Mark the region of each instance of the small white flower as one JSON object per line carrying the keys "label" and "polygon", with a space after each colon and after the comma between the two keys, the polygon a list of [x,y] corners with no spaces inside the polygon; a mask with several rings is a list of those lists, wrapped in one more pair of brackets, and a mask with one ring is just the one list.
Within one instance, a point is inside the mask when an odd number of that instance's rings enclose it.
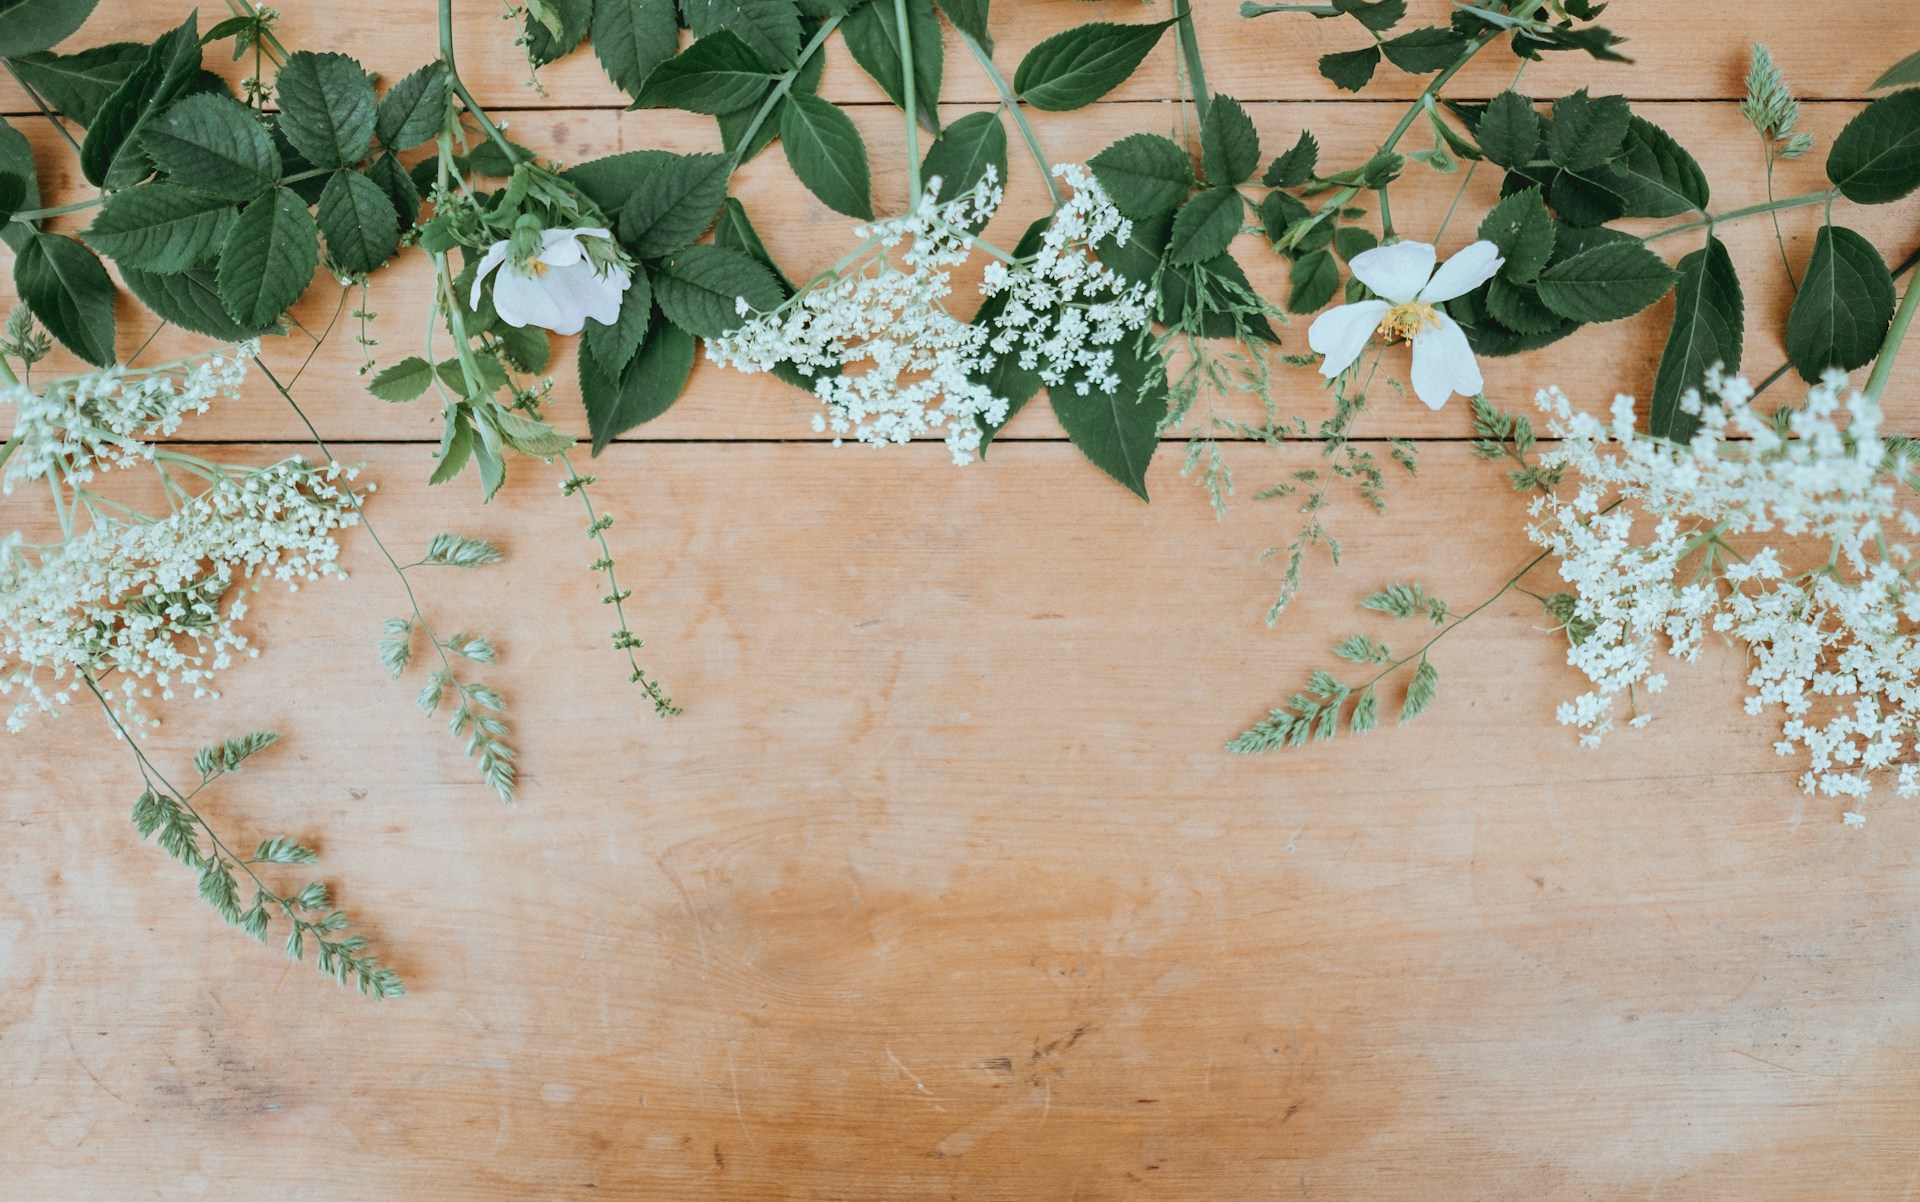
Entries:
{"label": "small white flower", "polygon": [[1411,383],[1418,398],[1432,409],[1439,409],[1455,391],[1471,397],[1484,389],[1482,374],[1462,329],[1436,306],[1467,293],[1492,277],[1504,262],[1493,242],[1482,240],[1468,245],[1435,271],[1436,251],[1432,244],[1408,241],[1372,249],[1354,256],[1350,264],[1353,275],[1381,298],[1342,305],[1321,314],[1311,325],[1308,336],[1310,348],[1326,357],[1321,372],[1330,379],[1341,374],[1359,358],[1375,331],[1388,340],[1408,340],[1412,344]]}
{"label": "small white flower", "polygon": [[516,327],[538,326],[562,335],[578,334],[589,317],[605,326],[617,322],[622,299],[631,282],[631,272],[618,262],[596,265],[581,244],[582,237],[612,238],[606,228],[572,228],[543,230],[541,250],[522,269],[511,261],[509,241],[496,241],[481,258],[471,290],[469,304],[478,307],[483,283],[496,268],[501,269],[493,289],[494,308],[504,322]]}

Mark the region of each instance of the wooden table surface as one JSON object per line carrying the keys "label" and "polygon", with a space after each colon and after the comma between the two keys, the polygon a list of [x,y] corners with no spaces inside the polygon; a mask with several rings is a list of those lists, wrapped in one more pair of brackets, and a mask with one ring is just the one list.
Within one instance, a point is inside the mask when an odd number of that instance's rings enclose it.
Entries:
{"label": "wooden table surface", "polygon": [[[369,512],[401,549],[445,528],[493,537],[511,554],[503,567],[429,577],[424,602],[438,624],[495,634],[524,774],[520,804],[504,809],[373,654],[382,619],[405,603],[364,537],[346,540],[351,580],[261,595],[253,630],[264,655],[230,673],[222,700],[175,705],[150,751],[166,767],[209,738],[270,726],[286,738],[213,796],[212,817],[242,838],[289,830],[321,846],[326,877],[411,986],[404,1001],[369,1004],[218,924],[181,870],[130,830],[134,764],[85,707],[6,740],[0,883],[0,1194],[17,1199],[1195,1199],[1913,1199],[1920,1176],[1920,816],[1885,792],[1854,831],[1770,752],[1775,723],[1744,716],[1741,657],[1716,646],[1657,700],[1655,723],[1583,752],[1552,709],[1583,686],[1526,597],[1507,597],[1438,648],[1441,700],[1413,727],[1264,758],[1230,758],[1221,744],[1327,661],[1365,591],[1410,578],[1462,603],[1484,597],[1530,556],[1521,502],[1466,448],[1467,406],[1378,405],[1362,433],[1423,440],[1420,479],[1395,481],[1384,518],[1344,495],[1330,514],[1345,563],[1310,562],[1308,593],[1274,630],[1261,621],[1279,574],[1256,556],[1291,533],[1294,514],[1250,494],[1315,456],[1230,445],[1243,488],[1222,521],[1164,447],[1146,507],[1083,463],[1041,405],[1022,414],[986,463],[956,471],[939,445],[834,448],[811,433],[809,396],[702,365],[685,400],[594,463],[647,656],[687,713],[657,721],[610,655],[580,512],[539,464],[517,460],[505,494],[480,510],[471,481],[427,489],[436,414],[365,397],[351,338],[335,336],[295,391],[381,486]],[[1920,10],[1900,2],[1619,2],[1606,15],[1640,61],[1630,68],[1565,55],[1526,73],[1530,92],[1624,91],[1696,151],[1724,208],[1761,198],[1758,145],[1735,111],[1749,41],[1771,43],[1823,148],[1782,172],[1781,194],[1803,190],[1875,73],[1920,45]],[[1199,10],[1213,86],[1246,100],[1271,153],[1309,123],[1337,161],[1361,152],[1399,116],[1404,76],[1359,100],[1333,94],[1311,65],[1351,31],[1302,17],[1241,21],[1231,0]],[[493,2],[461,0],[464,72],[520,139],[568,162],[642,145],[709,147],[710,120],[626,111],[588,53],[548,69],[533,94]],[[1594,405],[1649,386],[1665,308],[1487,370],[1490,397],[1513,408],[1553,381]],[[347,50],[390,77],[418,65],[434,42],[430,4],[286,5],[290,46]],[[824,266],[847,246],[847,223],[800,192],[775,153],[748,166],[736,189],[782,262]],[[1167,47],[1107,103],[1039,123],[1054,156],[1081,159],[1122,132],[1167,126],[1173,66]],[[1789,292],[1764,221],[1727,232],[1747,282],[1750,367],[1774,366]],[[306,445],[282,403],[260,389],[189,427],[229,458],[276,458]],[[867,129],[886,208],[904,193],[894,114],[836,46],[824,85]],[[1002,65],[1057,28],[1139,5],[1002,0],[994,9]],[[418,254],[378,279],[382,353],[410,354],[427,304]],[[74,45],[155,34],[182,14],[160,0],[106,0]],[[0,109],[36,140],[51,201],[86,194],[23,96],[0,88]],[[1918,209],[1910,204],[1846,216],[1897,259],[1914,245]],[[948,54],[953,113],[991,99],[963,55]],[[1497,92],[1514,72],[1503,50],[1461,77],[1459,96]],[[1405,229],[1431,228],[1448,196],[1442,184],[1395,214]],[[1032,217],[1038,188],[1018,163],[1004,231]],[[1269,295],[1284,275],[1252,238],[1239,253]],[[1321,413],[1312,375],[1291,373],[1282,403]],[[1911,370],[1892,403],[1896,428],[1920,426]],[[1804,257],[1817,216],[1787,219],[1788,248]],[[322,322],[337,298],[321,288],[301,312]],[[580,428],[575,390],[562,382],[560,416]],[[266,356],[291,367],[309,348],[288,342]],[[123,351],[148,332],[123,310]]]}

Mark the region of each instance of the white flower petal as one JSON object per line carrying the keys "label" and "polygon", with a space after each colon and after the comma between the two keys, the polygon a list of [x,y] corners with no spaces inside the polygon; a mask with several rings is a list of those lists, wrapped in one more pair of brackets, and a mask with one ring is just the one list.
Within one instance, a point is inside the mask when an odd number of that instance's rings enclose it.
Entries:
{"label": "white flower petal", "polygon": [[617,323],[623,294],[630,285],[630,275],[612,268],[602,275],[590,262],[582,261],[569,266],[549,268],[539,282],[558,313],[556,322],[538,322],[559,335],[578,334],[589,317],[605,326]]}
{"label": "white flower petal", "polygon": [[1495,244],[1481,239],[1465,247],[1447,260],[1432,277],[1420,294],[1420,299],[1430,303],[1447,301],[1469,292],[1492,277],[1504,263]]}
{"label": "white flower petal", "polygon": [[470,292],[469,307],[477,309],[479,305],[482,285],[487,276],[505,260],[509,251],[509,243],[505,240],[496,242],[489,247],[480,260]]}
{"label": "white flower petal", "polygon": [[1310,349],[1326,357],[1320,373],[1331,379],[1343,371],[1360,356],[1368,340],[1390,307],[1386,301],[1370,300],[1338,306],[1319,315],[1310,326],[1308,336]]}
{"label": "white flower petal", "polygon": [[1436,257],[1435,249],[1431,244],[1407,241],[1371,249],[1354,256],[1350,262],[1352,274],[1379,296],[1395,303],[1406,303],[1415,299],[1432,276]]}
{"label": "white flower petal", "polygon": [[548,229],[542,232],[542,250],[534,257],[539,261],[554,267],[569,266],[579,262],[584,256],[584,251],[579,242],[579,235],[587,231],[569,228],[559,229]]}
{"label": "white flower petal", "polygon": [[499,273],[494,288],[493,300],[496,312],[507,324],[522,328],[533,325],[556,330],[565,319],[545,284],[545,277],[521,274],[509,265]]}
{"label": "white flower petal", "polygon": [[1414,335],[1411,348],[1412,356],[1411,382],[1417,397],[1431,409],[1440,409],[1455,391],[1470,397],[1483,391],[1484,382],[1475,357],[1464,333],[1457,323],[1443,315],[1437,315],[1437,324],[1424,329]]}

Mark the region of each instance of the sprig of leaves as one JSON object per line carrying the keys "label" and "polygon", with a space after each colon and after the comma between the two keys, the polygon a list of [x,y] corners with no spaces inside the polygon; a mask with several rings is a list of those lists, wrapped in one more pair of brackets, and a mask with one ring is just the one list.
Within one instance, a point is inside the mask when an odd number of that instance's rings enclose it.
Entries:
{"label": "sprig of leaves", "polygon": [[625,602],[632,597],[631,590],[621,588],[616,575],[616,566],[605,532],[613,523],[612,515],[597,513],[588,490],[597,478],[577,473],[570,462],[562,459],[569,476],[560,485],[564,495],[578,495],[589,517],[587,535],[596,542],[601,554],[589,567],[593,571],[604,574],[609,591],[601,601],[614,609],[617,625],[611,636],[614,648],[625,654],[630,671],[629,682],[639,685],[660,717],[676,716],[682,712],[665,693],[659,682],[646,672],[638,662],[635,652],[646,644],[631,629],[625,613]]}

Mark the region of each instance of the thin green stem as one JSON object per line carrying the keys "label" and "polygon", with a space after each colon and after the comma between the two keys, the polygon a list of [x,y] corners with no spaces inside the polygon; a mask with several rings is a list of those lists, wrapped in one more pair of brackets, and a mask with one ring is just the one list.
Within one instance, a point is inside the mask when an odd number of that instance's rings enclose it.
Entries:
{"label": "thin green stem", "polygon": [[800,52],[793,67],[779,78],[736,143],[731,158],[733,168],[737,168],[742,158],[778,103],[787,95],[804,67],[819,50],[827,38],[843,19],[839,15],[827,19]]}
{"label": "thin green stem", "polygon": [[25,79],[21,77],[9,58],[0,58],[0,64],[4,64],[9,74],[34,103],[41,113],[68,144],[77,156],[80,152],[81,148],[61,121],[58,114]]}
{"label": "thin green stem", "polygon": [[269,23],[260,19],[261,15],[258,9],[248,0],[227,0],[228,8],[236,15],[256,18],[259,33],[255,40],[256,47],[264,42],[270,51],[268,57],[272,59],[276,66],[283,66],[289,53],[286,47],[273,32]]}
{"label": "thin green stem", "polygon": [[1717,224],[1794,208],[1828,203],[1839,194],[1834,188],[1817,191],[1770,201],[1703,217],[1663,229],[1641,237],[1643,244],[1698,229],[1711,227]]}
{"label": "thin green stem", "polygon": [[604,533],[612,519],[598,514],[588,492],[588,486],[594,479],[578,474],[566,453],[562,453],[559,457],[568,474],[567,488],[579,496],[589,517],[589,535],[596,540],[602,556],[594,566],[605,574],[610,592],[604,600],[614,608],[619,628],[614,634],[615,646],[626,653],[631,671],[630,681],[640,685],[653,704],[657,715],[663,717],[676,716],[682,712],[665,693],[658,682],[648,675],[638,662],[634,652],[644,644],[631,630],[624,611],[624,602],[630,594],[619,587],[612,552]]}
{"label": "thin green stem", "polygon": [[1207,86],[1201,53],[1195,32],[1190,0],[1176,0],[1177,8],[1173,17],[1175,34],[1186,69],[1191,96],[1197,118],[1204,126],[1210,105],[1211,97]]}
{"label": "thin green stem", "polygon": [[1877,402],[1884,391],[1899,351],[1917,310],[1920,310],[1920,283],[1909,285],[1895,314],[1863,392],[1867,400]]}
{"label": "thin green stem", "polygon": [[502,131],[494,124],[468,90],[458,73],[455,57],[453,35],[452,0],[438,0],[438,19],[442,62],[446,68],[452,89],[467,111],[505,155],[508,164],[517,163],[516,153]]}
{"label": "thin green stem", "polygon": [[49,217],[87,210],[101,205],[106,199],[105,194],[93,198],[69,203],[64,205],[16,212],[11,217],[12,222],[27,224]]}
{"label": "thin green stem", "polygon": [[1529,561],[1494,593],[1463,613],[1451,616],[1453,620],[1410,654],[1392,662],[1375,676],[1356,688],[1355,692],[1364,691],[1400,668],[1425,657],[1431,647],[1508,592],[1514,590],[1522,580],[1551,554],[1551,550],[1544,550]]}
{"label": "thin green stem", "polygon": [[906,0],[894,0],[895,18],[900,44],[906,129],[905,137],[909,187],[908,192],[908,208],[918,205],[921,192],[920,159],[918,147],[918,103],[916,95],[916,65],[912,51],[912,36]]}
{"label": "thin green stem", "polygon": [[1055,210],[1064,202],[1052,172],[1052,166],[1023,110],[1017,97],[984,48],[971,36],[961,32],[961,38],[1001,97],[1002,108],[1011,116],[1022,135],[1037,166]]}

